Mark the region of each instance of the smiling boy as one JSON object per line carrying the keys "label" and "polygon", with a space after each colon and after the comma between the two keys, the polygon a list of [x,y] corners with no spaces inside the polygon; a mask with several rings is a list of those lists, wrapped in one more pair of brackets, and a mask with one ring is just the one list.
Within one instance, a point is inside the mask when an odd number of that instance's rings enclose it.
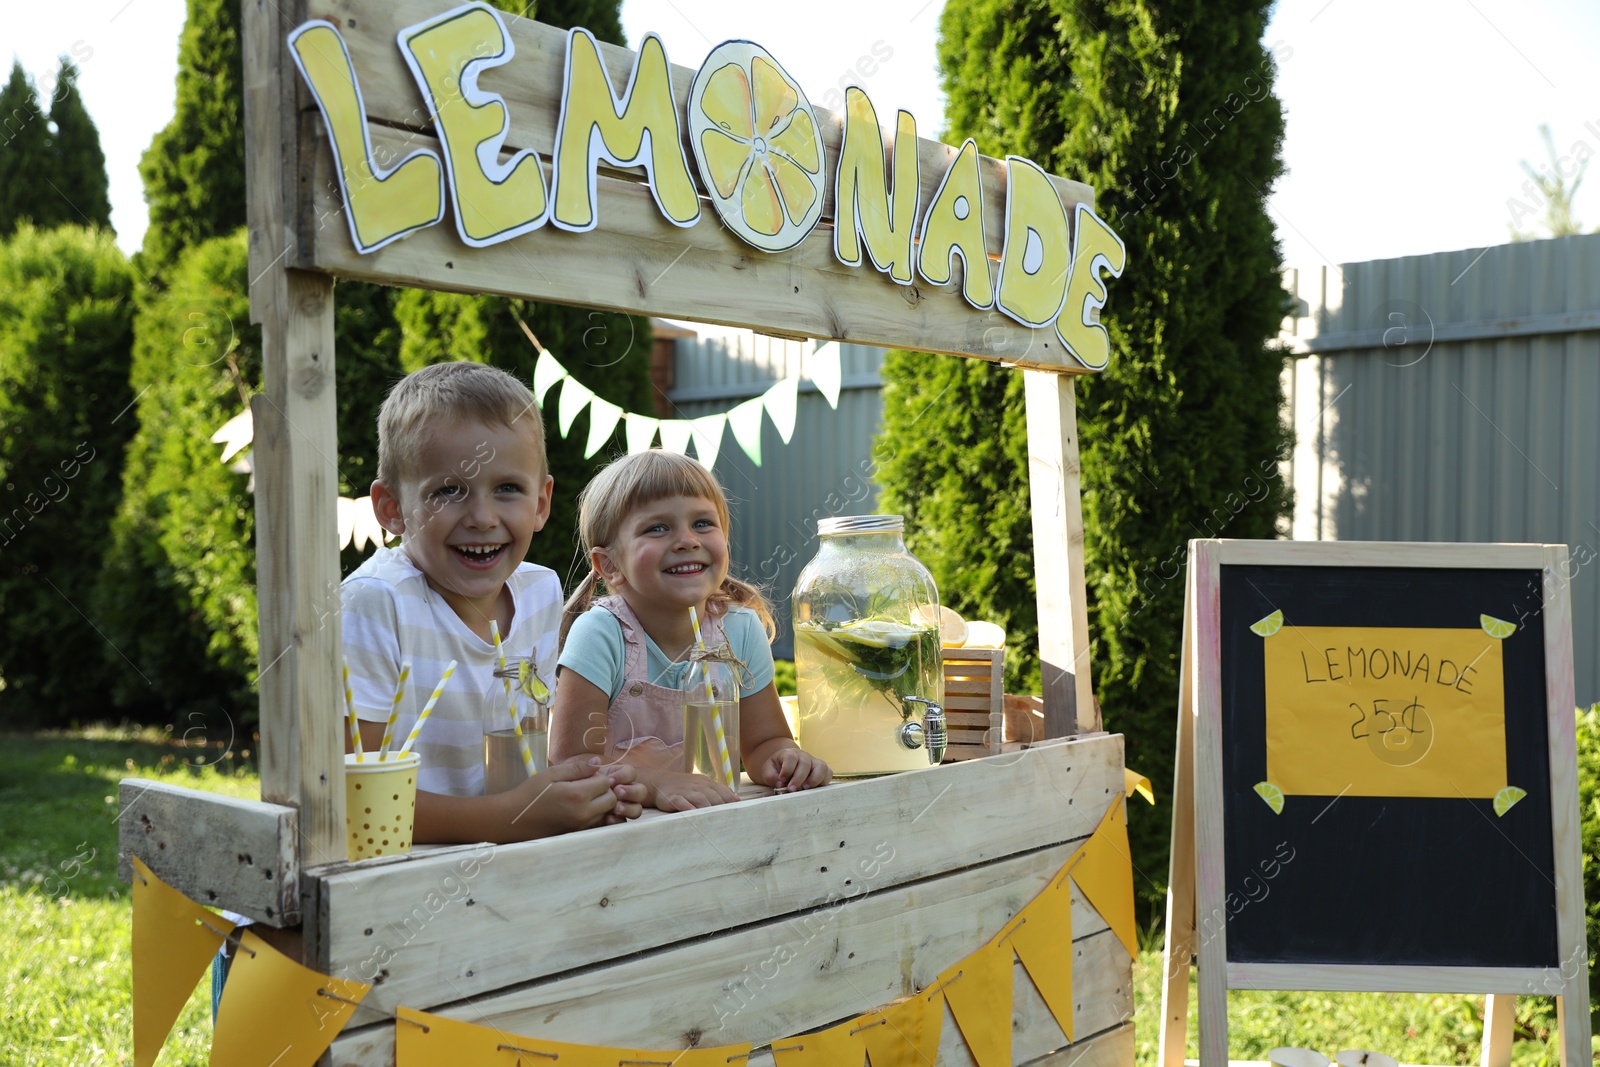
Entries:
{"label": "smiling boy", "polygon": [[580,760],[559,764],[504,793],[484,796],[483,734],[509,724],[503,683],[492,675],[499,661],[493,634],[499,630],[507,660],[528,659],[545,680],[553,677],[562,593],[554,572],[524,560],[533,537],[548,520],[553,482],[547,469],[541,420],[533,396],[519,380],[487,365],[463,362],[431,365],[408,376],[392,389],[380,411],[378,471],[370,495],[379,523],[403,539],[397,548],[381,548],[345,580],[341,589],[343,641],[364,749],[379,748],[403,662],[413,664],[394,732],[404,738],[423,707],[425,698],[452,658],[459,665],[413,748],[421,756],[414,839],[418,842],[511,841],[543,836],[638,815],[642,793],[631,767]]}

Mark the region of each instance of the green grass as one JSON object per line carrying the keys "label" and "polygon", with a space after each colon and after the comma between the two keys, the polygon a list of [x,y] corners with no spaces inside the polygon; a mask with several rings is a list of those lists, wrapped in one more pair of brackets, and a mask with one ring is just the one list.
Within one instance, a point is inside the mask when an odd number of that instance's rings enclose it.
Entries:
{"label": "green grass", "polygon": [[[0,1039],[8,1067],[131,1063],[131,918],[127,887],[116,880],[116,798],[119,779],[136,776],[246,797],[257,797],[260,785],[248,750],[198,749],[154,731],[136,732],[100,729],[67,734],[0,735],[0,958],[4,968]],[[1331,1054],[1350,1048],[1377,1049],[1409,1063],[1469,1065],[1478,1063],[1483,998],[1459,996],[1240,992],[1229,995],[1230,1051],[1235,1059],[1262,1059],[1273,1046],[1293,1044]],[[210,1049],[209,973],[183,1011],[157,1063],[159,1067],[205,1067]],[[1155,1067],[1161,964],[1159,945],[1147,944],[1135,964],[1137,1065]],[[1555,1067],[1554,1008],[1546,998],[1519,998],[1516,1067]],[[1189,1057],[1195,1055],[1194,993],[1190,993]]]}
{"label": "green grass", "polygon": [[[95,729],[69,734],[0,735],[0,1004],[0,1047],[11,1067],[132,1063],[131,922],[128,888],[117,880],[117,782],[133,776],[252,798],[260,796],[250,752],[188,746],[157,731]],[[209,972],[180,1016],[157,1067],[205,1067],[211,1039]]]}

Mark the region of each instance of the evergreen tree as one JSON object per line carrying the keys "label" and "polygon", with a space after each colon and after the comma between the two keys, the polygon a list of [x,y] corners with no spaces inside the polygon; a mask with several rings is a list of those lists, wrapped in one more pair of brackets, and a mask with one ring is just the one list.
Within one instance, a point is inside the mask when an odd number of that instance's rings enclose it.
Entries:
{"label": "evergreen tree", "polygon": [[131,345],[133,272],[107,231],[65,226],[46,231],[25,225],[0,246],[0,680],[0,720],[12,728],[25,724],[63,726],[74,720],[102,719],[113,677],[131,671],[94,629],[90,595],[106,549],[108,528],[119,497],[124,448],[133,425],[128,384],[128,352]]}
{"label": "evergreen tree", "polygon": [[41,190],[50,191],[45,179],[50,175],[50,148],[48,127],[38,101],[36,86],[15,60],[8,80],[0,95],[0,238],[7,237],[26,221],[47,227],[55,221]]}
{"label": "evergreen tree", "polygon": [[48,191],[61,199],[58,215],[62,222],[111,228],[109,182],[97,127],[85,108],[77,86],[78,68],[66,57],[62,56],[50,107],[52,188]]}
{"label": "evergreen tree", "polygon": [[182,250],[212,237],[228,234],[245,222],[241,23],[241,6],[238,0],[188,0],[185,26],[180,42],[175,114],[166,127],[157,134],[139,162],[151,221],[135,264],[159,286],[164,272],[175,263]]}
{"label": "evergreen tree", "polygon": [[[1271,91],[1275,59],[1260,42],[1269,4],[1261,0],[1202,5],[1200,0],[951,0],[942,15],[939,51],[952,140],[972,135],[986,155],[1019,154],[1097,189],[1097,210],[1127,242],[1128,269],[1110,288],[1103,316],[1113,342],[1110,368],[1078,383],[1093,675],[1108,728],[1128,735],[1127,761],[1159,783],[1171,781],[1187,538],[1272,536],[1290,498],[1276,467],[1288,444],[1280,412],[1282,354],[1269,346],[1286,307],[1265,197],[1281,171],[1282,113]],[[1024,412],[1018,373],[975,362],[901,352],[887,362],[880,475],[888,502],[911,518],[914,550],[928,562],[951,604],[1009,624],[1013,655],[1027,656],[1011,681],[1037,680],[1031,529],[1014,503],[1027,492]],[[1137,887],[1144,898],[1158,902],[1166,880],[1171,798],[1162,790],[1160,807],[1131,815]]]}

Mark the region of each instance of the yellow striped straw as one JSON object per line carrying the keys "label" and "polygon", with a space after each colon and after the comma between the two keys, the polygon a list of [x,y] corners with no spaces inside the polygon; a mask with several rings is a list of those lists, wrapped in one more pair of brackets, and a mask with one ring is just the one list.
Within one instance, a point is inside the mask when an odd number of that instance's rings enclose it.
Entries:
{"label": "yellow striped straw", "polygon": [[353,692],[350,684],[348,663],[344,663],[343,670],[344,692],[347,705],[347,712],[350,732],[352,737],[353,749],[357,763],[364,762],[364,756],[357,714],[353,704]]}
{"label": "yellow striped straw", "polygon": [[[706,672],[706,697],[712,711],[713,726],[724,783],[731,789],[735,787],[732,765],[724,730],[724,725],[716,703],[709,668]],[[689,612],[697,646],[703,651],[706,648],[698,622],[696,610],[691,604]]]}
{"label": "yellow striped straw", "polygon": [[380,749],[379,762],[383,762],[387,760],[388,751],[393,739],[400,704],[404,695],[405,687],[411,668],[411,662],[408,658],[403,663],[402,669],[398,678],[390,714],[388,718]]}
{"label": "yellow striped straw", "polygon": [[[514,734],[517,740],[527,774],[530,778],[534,776],[536,770],[530,746],[521,729],[519,717],[516,712],[515,700],[512,694],[512,684],[510,678],[506,676],[504,683],[506,700]],[[500,639],[497,620],[491,620],[491,630],[497,655],[499,669],[504,670],[506,666],[506,655]]]}
{"label": "yellow striped straw", "polygon": [[456,667],[457,661],[452,659],[447,666],[440,680],[426,704],[417,722],[413,727],[399,752],[399,756],[404,756],[410,751],[413,744],[418,738],[425,722],[428,718]]}

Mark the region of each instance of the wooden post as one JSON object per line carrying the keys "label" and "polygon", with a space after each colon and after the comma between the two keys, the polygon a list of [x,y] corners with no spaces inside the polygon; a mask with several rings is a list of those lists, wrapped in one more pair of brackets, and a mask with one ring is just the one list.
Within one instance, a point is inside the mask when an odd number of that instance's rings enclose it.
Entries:
{"label": "wooden post", "polygon": [[1083,549],[1084,545],[1074,377],[1026,368],[1024,374],[1039,640],[1043,689],[1045,737],[1058,737],[1102,729],[1091,683]]}
{"label": "wooden post", "polygon": [[1171,839],[1162,983],[1161,1017],[1157,1064],[1161,1067],[1184,1067],[1186,1057],[1189,980],[1192,959],[1196,950],[1194,786],[1194,755],[1193,642],[1188,607],[1194,600],[1194,582],[1191,574],[1186,597],[1181,659],[1180,690],[1173,790],[1173,827]]}
{"label": "wooden post", "polygon": [[1489,994],[1485,996],[1484,1029],[1481,1057],[1481,1067],[1510,1067],[1512,1046],[1514,1035],[1515,995]]}
{"label": "wooden post", "polygon": [[288,269],[296,254],[296,217],[291,205],[298,180],[297,80],[285,54],[285,37],[303,16],[303,4],[279,0],[243,0],[245,132],[250,234],[251,316],[262,328],[263,390],[253,398],[258,600],[260,624],[261,771],[263,799],[300,809],[300,862],[309,865],[346,859],[341,714],[336,497],[337,492],[333,282],[329,276]]}

